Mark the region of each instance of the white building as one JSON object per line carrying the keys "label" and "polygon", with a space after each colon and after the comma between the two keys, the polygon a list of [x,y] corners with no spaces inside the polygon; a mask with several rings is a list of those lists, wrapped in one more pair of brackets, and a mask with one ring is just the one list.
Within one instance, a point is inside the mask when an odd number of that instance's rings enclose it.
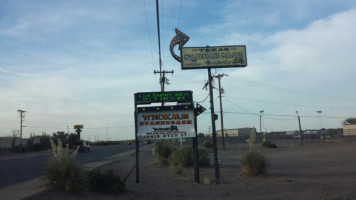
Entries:
{"label": "white building", "polygon": [[346,136],[351,136],[356,135],[356,125],[344,125],[343,128],[343,135]]}

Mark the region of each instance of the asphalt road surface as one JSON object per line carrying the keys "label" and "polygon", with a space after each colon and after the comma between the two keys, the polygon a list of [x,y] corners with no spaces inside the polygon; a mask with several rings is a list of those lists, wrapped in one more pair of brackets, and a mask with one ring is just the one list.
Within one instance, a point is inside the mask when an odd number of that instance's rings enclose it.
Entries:
{"label": "asphalt road surface", "polygon": [[[13,184],[14,184],[43,175],[44,170],[49,158],[49,153],[48,155],[32,156],[12,159],[6,160],[0,160],[0,188]],[[111,156],[131,150],[135,149],[135,145],[121,144],[123,145],[113,145],[97,147],[91,147],[90,152],[82,152],[78,154],[78,159],[81,163],[85,163],[99,161],[106,161],[111,159]]]}

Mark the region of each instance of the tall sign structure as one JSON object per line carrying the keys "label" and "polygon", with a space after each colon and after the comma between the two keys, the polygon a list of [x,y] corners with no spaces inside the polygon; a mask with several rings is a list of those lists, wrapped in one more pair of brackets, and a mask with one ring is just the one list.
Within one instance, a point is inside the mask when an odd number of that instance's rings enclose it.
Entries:
{"label": "tall sign structure", "polygon": [[[185,34],[176,28],[175,30],[176,36],[172,40],[170,44],[170,50],[172,55],[177,61],[181,63],[182,70],[191,69],[208,69],[210,101],[211,109],[212,130],[214,150],[214,156],[215,178],[216,182],[220,181],[219,180],[219,166],[217,153],[216,130],[215,120],[216,120],[214,108],[212,80],[213,78],[211,74],[211,68],[243,67],[247,66],[246,46],[244,45],[223,46],[203,47],[183,47],[190,38]],[[175,54],[173,50],[176,45],[179,45],[180,57]]]}
{"label": "tall sign structure", "polygon": [[[136,182],[139,183],[139,139],[172,139],[193,138],[195,180],[199,184],[198,154],[197,143],[197,133],[196,116],[205,111],[206,109],[202,107],[198,103],[194,109],[192,91],[167,91],[163,92],[139,92],[134,94],[135,102],[135,130],[136,152]],[[176,105],[164,106],[164,103],[176,103]],[[152,106],[151,103],[161,103],[161,106]]]}

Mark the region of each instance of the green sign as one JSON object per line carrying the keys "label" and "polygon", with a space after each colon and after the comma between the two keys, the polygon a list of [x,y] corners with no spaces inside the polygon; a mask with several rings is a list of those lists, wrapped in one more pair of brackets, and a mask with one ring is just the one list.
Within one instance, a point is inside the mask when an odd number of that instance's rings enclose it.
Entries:
{"label": "green sign", "polygon": [[182,57],[181,55],[182,63],[182,69],[190,69],[211,68],[215,68],[238,67],[243,67],[247,66],[246,47],[245,45],[236,45],[234,46],[225,46],[203,47],[183,47],[181,51]]}
{"label": "green sign", "polygon": [[192,101],[192,91],[170,91],[168,92],[156,92],[136,93],[135,96],[137,105],[138,104],[146,104],[162,102],[170,102],[187,103],[191,103]]}

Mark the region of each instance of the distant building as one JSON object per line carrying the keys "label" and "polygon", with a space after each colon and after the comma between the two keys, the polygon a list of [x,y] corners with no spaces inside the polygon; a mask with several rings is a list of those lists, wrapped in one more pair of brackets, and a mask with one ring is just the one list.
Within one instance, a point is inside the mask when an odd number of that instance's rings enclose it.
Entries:
{"label": "distant building", "polygon": [[[0,149],[6,149],[11,148],[14,141],[15,141],[15,146],[21,145],[20,144],[20,137],[14,137],[16,138],[10,137],[0,137]],[[33,144],[36,144],[40,142],[40,136],[35,136],[33,142]],[[24,138],[22,139],[22,143],[25,147],[26,146],[29,139],[30,138]]]}
{"label": "distant building", "polygon": [[[248,136],[246,137],[250,136],[251,131],[254,130],[256,133],[256,128],[240,128],[236,129],[224,129],[224,134],[225,138],[227,136],[237,137],[235,136]],[[221,138],[222,132],[221,130],[217,130],[217,136]]]}
{"label": "distant building", "polygon": [[352,136],[356,135],[356,125],[344,125],[343,128],[343,135],[346,136]]}

